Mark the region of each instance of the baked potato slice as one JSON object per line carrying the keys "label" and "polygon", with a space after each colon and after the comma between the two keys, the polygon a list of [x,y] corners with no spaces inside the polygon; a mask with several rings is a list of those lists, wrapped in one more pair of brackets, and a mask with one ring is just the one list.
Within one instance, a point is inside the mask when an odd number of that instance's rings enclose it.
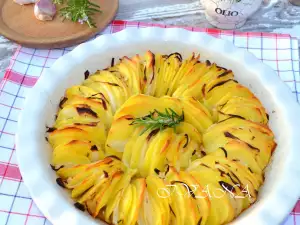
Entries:
{"label": "baked potato slice", "polygon": [[119,79],[123,81],[123,83],[127,86],[127,90],[129,90],[129,96],[134,95],[142,93],[143,87],[142,88],[143,80],[143,67],[141,63],[139,62],[141,61],[138,55],[134,58],[131,58],[131,59],[125,56],[120,59],[120,63],[110,68],[109,67],[109,71],[114,73]]}
{"label": "baked potato slice", "polygon": [[167,94],[170,96],[172,96],[175,91],[180,85],[180,83],[181,79],[192,71],[196,63],[197,63],[200,57],[199,53],[197,56],[194,52],[189,58],[183,61],[180,67],[169,85],[169,89]]}
{"label": "baked potato slice", "polygon": [[145,179],[143,178],[137,178],[139,179],[134,179],[131,184],[133,187],[135,195],[136,195],[134,203],[132,208],[127,219],[129,225],[135,225],[137,222],[138,221],[141,210],[142,205],[144,200],[145,193],[147,185]]}
{"label": "baked potato slice", "polygon": [[66,100],[75,96],[86,98],[97,102],[103,103],[104,100],[107,104],[107,100],[103,94],[99,93],[88,87],[81,85],[76,85],[67,89],[65,93],[65,98],[61,100],[61,106]]}
{"label": "baked potato slice", "polygon": [[170,200],[169,206],[171,213],[171,224],[181,225],[182,224],[190,224],[194,225],[201,224],[206,224],[206,220],[208,216],[210,204],[207,198],[201,192],[201,187],[197,187],[197,183],[188,173],[184,172],[177,172],[174,167],[170,167],[166,177],[167,184],[165,188],[160,189],[162,196],[167,195]]}
{"label": "baked potato slice", "polygon": [[75,167],[63,168],[58,171],[58,175],[61,175],[62,180],[59,184],[71,190],[73,200],[74,198],[78,203],[83,204],[97,195],[104,185],[117,174],[125,170],[120,161],[113,158],[109,157],[102,160],[92,163],[85,165]]}
{"label": "baked potato slice", "polygon": [[119,118],[113,121],[112,125],[109,131],[106,142],[106,151],[111,153],[112,154],[116,153],[117,155],[121,154],[121,158],[124,151],[126,144],[130,138],[132,133],[133,133],[136,128],[135,127],[130,125],[132,122],[133,117],[130,115],[126,115],[124,116]]}
{"label": "baked potato slice", "polygon": [[202,133],[209,127],[213,124],[212,117],[208,111],[204,107],[201,103],[193,98],[185,98],[181,99],[182,104],[184,113],[184,120],[189,123],[194,125],[200,133]]}
{"label": "baked potato slice", "polygon": [[[76,122],[76,125],[67,125],[53,131],[53,132],[49,133],[49,143],[52,144],[53,148],[55,148],[59,145],[68,143],[74,140],[88,141],[92,143],[96,146],[95,150],[103,151],[105,146],[106,136],[107,138],[106,132],[104,127],[95,123],[91,124],[77,124]],[[79,136],[82,135],[81,137]]]}
{"label": "baked potato slice", "polygon": [[79,117],[84,117],[83,120],[87,122],[91,122],[98,121],[101,119],[101,122],[105,125],[107,129],[110,127],[112,120],[112,115],[111,113],[106,111],[102,108],[94,105],[87,101],[83,98],[79,97],[74,97],[74,98],[67,100],[65,104],[66,104],[58,113],[56,123],[58,123],[62,120]]}
{"label": "baked potato slice", "polygon": [[207,62],[202,62],[198,61],[194,66],[192,70],[189,70],[189,72],[184,74],[179,83],[177,88],[172,95],[172,96],[177,97],[182,97],[182,93],[183,93],[193,84],[199,81],[210,69],[210,66],[212,65],[205,63]]}
{"label": "baked potato slice", "polygon": [[251,149],[248,145],[241,141],[237,140],[231,140],[223,147],[221,147],[217,149],[209,154],[213,156],[224,157],[230,160],[240,164],[246,167],[252,173],[258,174],[259,175],[263,174],[263,169],[260,165],[256,160],[257,154],[253,151]]}
{"label": "baked potato slice", "polygon": [[[220,193],[223,192],[222,198],[223,197],[228,199],[234,211],[235,216],[239,215],[243,210],[247,208],[256,200],[257,192],[250,180],[249,175],[245,174],[245,170],[243,173],[243,168],[237,168],[232,164],[225,163],[215,159],[220,159],[213,156],[206,156],[201,159],[195,160],[187,170],[191,174],[196,178],[201,179],[206,181],[206,188],[205,192],[212,198],[218,198]],[[212,183],[215,188],[218,188],[214,190],[217,195],[214,195],[214,192],[210,189],[209,185],[211,185]]]}
{"label": "baked potato slice", "polygon": [[155,72],[157,76],[156,77],[156,84],[154,96],[157,97],[161,97],[167,95],[167,94],[169,90],[169,85],[172,80],[175,76],[181,64],[180,58],[178,58],[178,55],[174,54],[168,55],[170,56],[157,54],[155,60]]}
{"label": "baked potato slice", "polygon": [[[132,143],[127,143],[124,154],[129,154],[130,161],[129,159],[127,160],[129,168],[138,168],[136,169],[142,168],[145,162],[144,161],[147,152],[151,143],[154,139],[154,137],[159,133],[155,130],[149,130],[145,132],[145,133],[141,135],[141,129],[136,128],[134,133],[131,135],[136,135],[136,139],[131,138],[129,142],[131,142]],[[132,149],[131,149],[127,147],[132,146]],[[124,160],[125,164],[127,163]],[[141,174],[138,171],[139,175]]]}
{"label": "baked potato slice", "polygon": [[[135,225],[141,212],[141,207],[144,199],[144,195],[146,187],[146,183],[144,178],[140,178],[138,179],[134,179],[126,188],[124,199],[120,199],[124,196],[122,194],[119,201],[119,199],[117,199],[118,203],[116,205],[113,210],[114,211],[111,217],[112,217],[112,223],[115,224],[121,223],[125,225]],[[126,200],[128,200],[132,203],[126,207]],[[130,188],[130,192],[132,195],[130,200],[130,195],[127,191],[129,191]],[[109,210],[106,206],[105,213]],[[121,215],[122,219],[119,218],[119,215]]]}
{"label": "baked potato slice", "polygon": [[232,79],[233,80],[228,80],[227,82],[221,83],[221,85],[216,86],[207,91],[204,100],[203,98],[204,106],[205,104],[208,108],[212,109],[217,106],[221,106],[226,103],[229,99],[235,96],[248,98],[252,98],[255,97],[253,93],[247,88],[236,81]]}
{"label": "baked potato slice", "polygon": [[258,176],[254,176],[247,168],[233,161],[228,160],[227,158],[208,155],[204,157],[200,159],[201,162],[211,168],[219,169],[223,170],[227,170],[231,172],[233,174],[234,178],[239,178],[235,180],[237,180],[239,184],[244,184],[241,186],[247,186],[251,194],[255,199],[257,195],[257,191],[261,184],[262,184],[263,178]]}
{"label": "baked potato slice", "polygon": [[[119,203],[122,196],[122,194],[125,188],[129,187],[128,186],[132,181],[132,177],[135,175],[136,171],[137,170],[132,170],[128,169],[130,170],[126,170],[122,176],[117,183],[110,185],[109,189],[111,189],[106,192],[106,195],[109,195],[109,197],[106,204],[105,205],[105,214],[104,212],[105,220],[106,222],[111,223],[111,218],[115,216],[116,218],[117,216],[118,215],[113,215],[113,212]],[[140,180],[136,183],[140,183],[141,182]],[[105,197],[101,198],[104,199],[105,199]]]}
{"label": "baked potato slice", "polygon": [[209,91],[233,79],[233,75],[232,71],[222,69],[213,64],[210,68],[208,72],[203,75],[200,79],[189,85],[187,89],[183,92],[178,94],[177,96],[180,96],[193,97],[200,100],[204,99]]}
{"label": "baked potato slice", "polygon": [[[60,145],[63,145],[75,140],[85,141],[89,141],[90,142],[94,141],[92,137],[91,138],[90,133],[82,129],[72,127],[68,127],[68,128],[54,130],[53,132],[49,133],[48,140],[52,147],[55,148]],[[98,144],[101,145],[100,141]]]}
{"label": "baked potato slice", "polygon": [[143,89],[142,93],[153,96],[155,91],[155,83],[154,81],[156,77],[155,68],[155,56],[151,51],[147,51],[143,58],[143,62],[142,60],[143,66]]}
{"label": "baked potato slice", "polygon": [[71,177],[74,177],[80,174],[82,174],[86,171],[101,171],[103,174],[103,170],[111,171],[113,168],[122,168],[122,166],[120,162],[121,161],[111,157],[106,157],[102,160],[96,161],[96,162],[86,165],[79,165],[67,167],[63,167],[59,169],[58,168],[57,175],[64,180],[66,180]]}
{"label": "baked potato slice", "polygon": [[110,101],[112,106],[112,111],[113,113],[129,98],[130,94],[128,88],[123,82],[122,80],[121,80],[112,73],[108,71],[103,71],[103,70],[97,72],[88,78],[88,80],[84,83],[90,82],[94,82],[104,88],[108,94],[109,99],[109,103]]}
{"label": "baked potato slice", "polygon": [[[141,133],[142,130],[139,127],[133,130],[133,131],[128,138],[128,140],[126,144],[124,146],[122,158],[122,160],[127,167],[134,169],[138,168],[136,164],[140,163],[140,159],[143,163],[143,158],[140,158],[139,155],[144,153],[140,150],[142,149],[137,148],[136,144],[138,144],[137,141],[137,140],[141,135],[141,138],[146,146],[147,144],[147,137],[149,134],[149,132],[145,133],[142,136]],[[136,158],[137,159],[137,163],[134,159],[132,158]],[[141,145],[139,145],[139,147],[144,147]],[[144,150],[147,151],[148,148]]]}
{"label": "baked potato slice", "polygon": [[[274,140],[273,133],[267,127],[248,121],[236,118],[232,118],[225,121],[216,124],[210,127],[203,135],[203,144],[206,152],[208,153],[213,152],[217,149],[226,145],[229,141],[233,140],[239,140],[245,143],[256,155],[256,160],[260,165],[261,168],[265,168],[268,163],[273,151],[276,146],[276,142]],[[238,121],[241,121],[240,125],[238,125]],[[232,123],[229,122],[232,121]]]}
{"label": "baked potato slice", "polygon": [[74,128],[78,128],[82,130],[86,131],[90,133],[93,133],[93,135],[101,144],[102,142],[101,148],[103,148],[107,137],[107,133],[106,128],[101,122],[83,123],[76,122],[76,119],[74,122],[73,118],[68,119],[70,120],[64,120],[59,122],[59,124],[55,124],[54,128],[57,129]]}
{"label": "baked potato slice", "polygon": [[234,96],[225,103],[218,107],[218,121],[221,121],[235,116],[243,118],[250,121],[263,124],[267,124],[268,122],[268,118],[267,114],[265,110],[259,101],[255,97],[247,98],[242,97]]}
{"label": "baked potato slice", "polygon": [[[245,195],[242,191],[242,187],[230,178],[229,170],[223,170],[219,169],[211,168],[207,165],[203,163],[196,165],[196,167],[192,167],[187,169],[187,173],[194,174],[201,173],[207,183],[203,188],[200,184],[202,194],[206,196],[209,199],[215,197],[227,197],[229,200],[234,210],[234,216],[238,216],[242,211],[244,209],[250,205],[250,201],[245,201]],[[212,184],[219,189],[217,193],[212,192],[209,186]],[[219,195],[223,193],[223,195]],[[248,203],[248,205],[245,204]],[[225,194],[226,191],[226,196]]]}
{"label": "baked potato slice", "polygon": [[126,144],[122,159],[125,164],[131,168],[136,168],[140,171],[142,176],[146,176],[146,174],[154,174],[159,172],[157,171],[164,171],[167,165],[172,165],[181,168],[185,168],[190,164],[193,154],[200,149],[201,142],[202,142],[200,133],[191,125],[187,123],[181,123],[174,129],[169,128],[162,131],[156,130],[149,130],[142,134],[141,135],[142,128],[136,128],[132,133],[130,138]]}
{"label": "baked potato slice", "polygon": [[146,184],[145,179],[141,178],[139,179],[135,179],[132,183],[128,185],[124,191],[122,196],[117,207],[115,207],[113,214],[113,224],[135,225],[137,222],[138,218],[140,215],[143,208],[144,197],[146,192]]}
{"label": "baked potato slice", "polygon": [[272,131],[269,127],[262,124],[256,123],[246,120],[239,118],[233,117],[228,119],[217,123],[209,127],[210,128],[206,130],[205,134],[206,136],[213,135],[217,132],[223,132],[230,128],[232,129],[234,128],[238,129],[251,128],[256,130],[261,133],[261,136],[266,137],[270,137],[268,138],[273,139],[274,137],[274,135]]}
{"label": "baked potato slice", "polygon": [[[148,195],[152,207],[156,206],[155,211],[153,214],[153,210],[148,212],[144,210],[144,214],[148,216],[147,220],[148,224],[169,224],[170,216],[171,212],[170,211],[169,205],[170,201],[169,198],[160,197],[158,193],[159,190],[165,189],[165,182],[161,179],[158,177],[154,175],[150,175],[146,177],[146,191]],[[153,218],[152,223],[150,223],[150,222]]]}
{"label": "baked potato slice", "polygon": [[145,154],[145,156],[143,160],[144,162],[140,168],[139,167],[139,171],[142,177],[144,177],[156,174],[156,170],[163,171],[165,168],[167,163],[166,158],[166,156],[169,150],[172,141],[174,137],[174,133],[172,129],[165,129],[157,134],[153,139],[149,145],[149,146]]}
{"label": "baked potato slice", "polygon": [[[207,224],[212,225],[225,224],[229,222],[234,218],[235,212],[234,207],[232,206],[228,196],[229,194],[224,191],[219,185],[220,184],[211,183],[211,179],[208,179],[208,177],[206,173],[204,173],[196,171],[191,171],[190,173],[204,189],[205,192],[209,192],[208,196],[210,203],[210,209],[206,223]],[[215,182],[215,180],[212,181]]]}
{"label": "baked potato slice", "polygon": [[92,162],[97,161],[104,158],[104,154],[101,149],[98,149],[97,146],[92,146],[90,142],[74,140],[64,145],[60,145],[54,149],[52,156],[52,161],[51,165],[56,166],[54,167],[61,166],[78,165],[91,163]]}
{"label": "baked potato slice", "polygon": [[206,224],[210,211],[211,204],[209,198],[205,195],[203,187],[200,184],[190,173],[184,171],[180,171],[179,173],[180,181],[188,187],[188,195],[185,196],[189,198],[192,204],[196,204],[194,205],[196,206],[192,207],[195,211],[194,217],[195,216],[196,216],[193,222],[197,222],[193,224],[197,225]]}
{"label": "baked potato slice", "polygon": [[164,113],[167,108],[170,108],[175,111],[178,115],[182,115],[182,108],[180,104],[180,100],[174,98],[168,97],[157,98],[140,94],[141,95],[136,95],[129,98],[116,113],[114,117],[115,120],[121,117],[126,115],[130,115],[136,118],[142,117],[147,115],[155,110],[159,111]]}
{"label": "baked potato slice", "polygon": [[60,110],[59,111],[57,115],[57,118],[55,122],[56,125],[54,126],[58,127],[58,125],[61,121],[65,120],[69,120],[71,119],[77,122],[86,123],[98,122],[101,120],[100,119],[97,114],[97,113],[89,109],[89,107],[86,107],[86,110],[81,108],[84,108],[84,106],[80,105],[68,105],[70,106],[66,106]]}
{"label": "baked potato slice", "polygon": [[155,54],[155,64],[154,68],[155,78],[153,82],[155,87],[154,90],[154,97],[161,97],[163,96],[159,93],[163,93],[165,85],[163,79],[165,74],[164,73],[164,72],[166,65],[165,63],[167,55]]}

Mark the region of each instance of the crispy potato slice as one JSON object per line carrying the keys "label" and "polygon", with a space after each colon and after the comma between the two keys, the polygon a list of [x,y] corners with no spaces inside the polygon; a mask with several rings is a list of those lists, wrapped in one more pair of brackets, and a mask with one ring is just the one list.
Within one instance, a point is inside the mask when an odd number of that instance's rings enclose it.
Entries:
{"label": "crispy potato slice", "polygon": [[136,169],[142,168],[144,164],[144,160],[147,152],[150,145],[154,139],[154,137],[159,133],[155,130],[151,131],[151,130],[146,131],[144,134],[140,135],[141,130],[140,129],[136,129],[136,130],[138,133],[138,135],[134,142],[133,148],[131,149],[127,149],[129,150],[131,155],[129,164],[131,168],[138,168]]}
{"label": "crispy potato slice", "polygon": [[102,192],[97,193],[97,194],[95,197],[97,205],[93,216],[96,217],[99,213],[102,208],[106,205],[111,197],[114,197],[114,195],[110,195],[113,193],[111,193],[119,182],[121,181],[123,174],[124,176],[123,172],[119,171],[116,171],[108,182],[106,188],[103,189]]}
{"label": "crispy potato slice", "polygon": [[96,133],[97,129],[93,129],[88,126],[84,125],[77,125],[79,126],[65,127],[67,128],[57,129],[53,131],[54,132],[49,133],[49,142],[55,150],[57,146],[66,144],[71,142],[72,141],[76,140],[81,141],[87,141],[92,143],[92,145],[96,145],[98,150],[99,150],[103,149],[102,148],[98,146],[103,146],[103,141],[106,137],[101,133]]}
{"label": "crispy potato slice", "polygon": [[[83,123],[83,124],[75,122],[73,123],[72,124],[73,120],[71,119],[69,120],[60,121],[58,125],[57,123],[54,127],[58,129],[56,130],[61,130],[69,128],[76,128],[87,132],[92,134],[92,136],[96,139],[93,139],[98,141],[96,142],[94,142],[98,145],[96,149],[101,150],[103,151],[105,142],[107,137],[107,133],[106,129],[102,123],[101,122]],[[98,144],[101,143],[100,145]]]}
{"label": "crispy potato slice", "polygon": [[200,164],[203,164],[211,168],[212,168],[230,171],[231,174],[232,172],[233,177],[231,178],[235,178],[238,182],[236,183],[242,184],[243,187],[247,186],[251,194],[255,199],[257,195],[257,191],[259,187],[262,183],[262,177],[255,176],[245,167],[235,162],[229,160],[223,157],[220,157],[208,155],[198,160],[196,160],[192,163],[191,168],[195,167]]}
{"label": "crispy potato slice", "polygon": [[146,178],[146,182],[147,184],[146,189],[144,193],[144,196],[140,211],[139,212],[138,220],[138,224],[153,225],[153,224],[158,225],[166,225],[170,224],[168,219],[170,214],[169,209],[167,205],[169,199],[161,198],[157,194],[157,190],[161,188],[162,187],[164,188],[163,182],[160,180],[156,180],[157,182],[153,181],[154,177],[153,179],[152,176]]}
{"label": "crispy potato slice", "polygon": [[157,97],[161,97],[167,95],[167,94],[169,90],[169,85],[170,83],[174,78],[181,65],[181,61],[177,54],[172,54],[168,56],[166,55],[161,55],[157,54],[156,56],[155,63],[156,82],[154,83],[156,84],[154,96]]}
{"label": "crispy potato slice", "polygon": [[257,154],[248,146],[243,142],[238,140],[230,140],[224,147],[218,148],[215,152],[211,152],[210,155],[214,155],[215,156],[228,158],[228,159],[240,164],[244,166],[249,169],[250,172],[253,173],[261,175],[263,172],[263,168],[259,166],[261,165],[256,160],[256,156]]}
{"label": "crispy potato slice", "polygon": [[120,59],[120,63],[110,68],[109,67],[109,71],[113,72],[117,77],[123,81],[129,91],[130,96],[142,93],[143,87],[142,88],[143,80],[143,70],[142,72],[143,67],[141,63],[140,64],[140,60],[139,56],[135,56],[137,57],[131,59],[125,56],[126,57],[124,57]]}
{"label": "crispy potato slice", "polygon": [[170,202],[168,198],[161,198],[158,194],[158,190],[164,189],[165,188],[165,184],[163,180],[158,177],[154,175],[151,175],[146,177],[146,189],[150,198],[150,201],[154,201],[158,208],[155,210],[159,211],[160,215],[158,219],[162,220],[160,221],[156,221],[152,224],[159,224],[157,223],[165,224],[169,224],[170,214],[169,204]]}
{"label": "crispy potato slice", "polygon": [[64,145],[60,145],[54,149],[52,157],[52,165],[55,166],[62,166],[75,165],[86,164],[92,162],[97,161],[104,158],[104,154],[103,151],[96,146],[93,146],[90,142],[74,140]]}
{"label": "crispy potato slice", "polygon": [[[109,168],[118,167],[116,168],[121,168],[121,164],[119,160],[114,159],[116,158],[109,157],[107,157],[102,160],[86,165],[79,165],[68,167],[64,167],[60,168],[57,172],[57,175],[63,179],[67,179],[70,177],[74,177],[80,174],[83,174],[83,172],[88,171],[94,170],[98,171],[103,172],[103,169],[109,170]],[[108,167],[111,166],[113,167]]]}
{"label": "crispy potato slice", "polygon": [[187,185],[189,193],[186,195],[191,201],[192,206],[194,204],[196,218],[194,219],[195,225],[202,225],[206,224],[210,211],[211,204],[210,203],[208,196],[205,195],[203,187],[200,184],[190,173],[184,171],[180,171],[179,173],[180,181]]}
{"label": "crispy potato slice", "polygon": [[165,167],[167,163],[166,158],[166,156],[173,138],[174,136],[172,129],[167,129],[162,131],[157,135],[155,136],[149,146],[145,155],[144,162],[142,166],[138,169],[143,178],[144,177],[155,174],[157,169],[160,171],[164,170]]}
{"label": "crispy potato slice", "polygon": [[221,147],[224,147],[229,141],[233,140],[239,140],[245,143],[255,154],[261,158],[256,158],[256,161],[259,162],[261,167],[264,168],[268,163],[272,153],[276,145],[272,131],[267,127],[260,124],[255,123],[248,121],[236,118],[232,118],[225,121],[216,124],[210,127],[203,135],[203,144],[206,152],[208,153],[212,152]]}
{"label": "crispy potato slice", "polygon": [[200,102],[192,98],[184,98],[180,101],[182,101],[183,108],[185,119],[185,121],[189,123],[194,125],[200,133],[204,132],[205,130],[213,124],[212,117],[208,111]]}
{"label": "crispy potato slice", "polygon": [[182,113],[182,108],[180,104],[180,100],[175,98],[168,97],[156,98],[151,96],[141,95],[137,95],[129,98],[117,112],[114,117],[115,120],[121,117],[126,115],[130,115],[134,117],[134,118],[141,117],[148,115],[155,110],[162,112],[166,112],[165,111],[166,108],[170,108],[174,110],[177,114],[181,115]]}
{"label": "crispy potato slice", "polygon": [[193,97],[200,100],[205,98],[209,91],[214,89],[214,88],[227,82],[233,79],[233,75],[232,71],[228,70],[227,71],[223,69],[218,68],[214,63],[210,68],[210,70],[206,73],[200,79],[193,83],[189,85],[187,89],[184,92],[180,93],[178,92],[176,96],[173,97],[185,96],[189,97]]}
{"label": "crispy potato slice", "polygon": [[[141,129],[140,128],[136,128],[131,134],[127,142],[124,147],[123,155],[122,156],[122,160],[126,166],[127,166],[133,169],[135,169],[138,167],[134,167],[131,163],[131,160],[134,155],[139,153],[141,151],[135,147],[136,143],[136,142],[141,133]],[[145,137],[145,135],[142,136]],[[144,141],[146,141],[145,138]],[[142,158],[141,160],[143,160]]]}
{"label": "crispy potato slice", "polygon": [[98,72],[89,77],[84,83],[87,84],[95,83],[103,88],[107,94],[110,104],[112,107],[112,111],[113,113],[129,98],[130,94],[130,92],[127,87],[122,80],[121,80],[112,73],[108,71],[98,71]]}
{"label": "crispy potato slice", "polygon": [[87,99],[80,97],[76,96],[74,97],[69,99],[64,103],[63,107],[68,106],[73,106],[76,110],[79,115],[83,115],[84,116],[88,114],[90,116],[96,118],[101,118],[104,124],[108,127],[111,125],[112,115],[110,111],[109,112],[106,104],[101,104],[92,100]]}
{"label": "crispy potato slice", "polygon": [[91,161],[88,156],[76,153],[68,152],[64,151],[66,152],[54,153],[52,156],[51,164],[54,166],[58,166],[56,165],[63,166],[76,165],[89,164]]}
{"label": "crispy potato slice", "polygon": [[[195,160],[187,170],[190,174],[196,178],[200,183],[202,182],[204,186],[205,193],[209,196],[212,203],[216,205],[216,199],[226,198],[226,205],[230,204],[232,209],[235,210],[230,212],[230,216],[225,220],[229,222],[233,219],[232,214],[234,211],[234,216],[238,216],[242,211],[250,206],[256,199],[257,192],[253,185],[250,181],[249,174],[244,173],[247,172],[241,168],[234,167],[234,164],[228,164],[228,162],[217,160],[221,158],[214,158],[214,156],[206,156],[201,159]],[[219,215],[223,215],[217,210],[221,208],[214,205],[212,205],[212,216],[216,213]],[[211,216],[208,224],[220,224],[217,221],[217,217]]]}
{"label": "crispy potato slice", "polygon": [[194,66],[192,70],[189,70],[189,72],[184,74],[179,83],[178,87],[172,95],[173,96],[175,96],[182,97],[182,93],[183,93],[194,83],[195,83],[205,75],[210,69],[211,65],[206,63],[203,63],[198,61]]}
{"label": "crispy potato slice", "polygon": [[218,197],[214,194],[218,193],[211,193],[209,185],[212,184],[216,187],[222,188],[219,191],[224,193],[227,192],[223,197],[228,197],[232,207],[234,208],[234,213],[237,217],[242,211],[242,210],[250,205],[250,201],[245,201],[245,196],[243,192],[242,194],[242,189],[241,185],[232,180],[229,173],[229,170],[224,170],[212,168],[202,163],[187,169],[187,171],[190,175],[194,172],[198,173],[198,172],[202,174],[208,182],[206,186],[201,187],[201,193],[205,195],[208,199],[214,197]]}
{"label": "crispy potato slice", "polygon": [[233,219],[235,214],[235,210],[233,206],[232,206],[227,193],[225,193],[220,185],[215,183],[217,182],[213,178],[213,184],[207,175],[206,173],[195,171],[191,171],[190,174],[197,180],[200,185],[204,187],[204,191],[206,191],[210,194],[208,194],[210,202],[210,209],[206,224],[213,225],[224,224],[229,222]]}
{"label": "crispy potato slice", "polygon": [[198,61],[200,57],[200,55],[195,55],[195,53],[193,53],[189,58],[183,61],[179,69],[175,75],[174,78],[169,85],[169,89],[167,94],[171,96],[178,87],[179,87],[181,79],[188,74],[193,70],[194,66]]}
{"label": "crispy potato slice", "polygon": [[[169,206],[171,213],[171,220],[172,224],[180,225],[181,224],[190,224],[192,225],[203,224],[202,220],[206,220],[207,215],[208,211],[208,206],[209,204],[205,198],[206,197],[202,195],[203,199],[197,201],[195,195],[192,191],[193,191],[189,185],[197,185],[195,184],[186,183],[189,179],[189,175],[183,173],[179,173],[172,167],[170,167],[169,171],[166,176],[166,181],[168,182],[165,188],[160,188],[162,197],[163,195],[169,196],[166,199],[170,198],[169,202]],[[199,204],[204,207],[199,209]]]}
{"label": "crispy potato slice", "polygon": [[[100,93],[99,93],[88,87],[80,85],[76,85],[71,87],[66,90],[65,95],[67,99],[76,96],[82,97],[93,100],[94,101],[102,103],[103,99],[105,100],[105,97]],[[62,103],[64,103],[63,101]]]}
{"label": "crispy potato slice", "polygon": [[154,92],[153,96],[156,97],[161,97],[160,92],[163,92],[164,90],[164,84],[163,82],[164,72],[166,57],[165,55],[157,54],[155,54],[155,63],[154,70],[155,76],[153,82],[154,88]]}
{"label": "crispy potato slice", "polygon": [[136,202],[136,190],[132,184],[130,184],[124,189],[123,194],[120,200],[118,207],[116,207],[113,213],[115,215],[116,215],[115,219],[113,219],[113,223],[117,224],[120,223],[127,224],[128,221],[126,220],[131,211],[131,210]]}
{"label": "crispy potato slice", "polygon": [[156,74],[154,70],[155,66],[155,56],[151,51],[147,51],[145,55],[144,54],[143,65],[143,87],[143,92],[144,94],[153,96],[155,91],[155,85],[154,80],[156,76]]}
{"label": "crispy potato slice", "polygon": [[125,115],[127,116],[119,117],[120,118],[114,120],[112,124],[111,128],[108,134],[106,142],[106,151],[112,153],[110,154],[117,153],[123,153],[126,145],[131,135],[134,131],[135,127],[130,125],[132,122],[133,117],[130,115]]}
{"label": "crispy potato slice", "polygon": [[213,109],[215,106],[225,104],[231,97],[236,96],[248,98],[250,98],[254,97],[254,95],[249,89],[238,83],[234,80],[228,80],[228,81],[207,91],[207,94],[206,94],[204,99],[203,100],[204,103],[208,108]]}
{"label": "crispy potato slice", "polygon": [[219,109],[218,121],[221,121],[234,116],[240,117],[250,121],[265,124],[269,123],[268,122],[268,118],[267,114],[265,110],[261,104],[257,99],[257,98],[250,97],[252,98],[246,98],[242,97],[234,96],[224,104],[220,107],[218,107]]}
{"label": "crispy potato slice", "polygon": [[128,225],[135,225],[138,219],[142,204],[144,200],[144,196],[147,184],[144,178],[138,178],[140,179],[135,179],[132,183],[136,197],[134,198],[135,200],[132,208],[131,209],[129,215],[128,213],[127,221],[126,219]]}
{"label": "crispy potato slice", "polygon": [[100,108],[96,107],[96,108],[85,103],[84,99],[83,99],[81,104],[77,104],[67,105],[62,109],[58,112],[56,123],[56,126],[61,123],[61,121],[73,119],[75,122],[80,123],[80,122],[84,123],[88,123],[99,122],[101,119],[101,122],[105,125],[107,129],[110,127],[112,120],[112,114]]}

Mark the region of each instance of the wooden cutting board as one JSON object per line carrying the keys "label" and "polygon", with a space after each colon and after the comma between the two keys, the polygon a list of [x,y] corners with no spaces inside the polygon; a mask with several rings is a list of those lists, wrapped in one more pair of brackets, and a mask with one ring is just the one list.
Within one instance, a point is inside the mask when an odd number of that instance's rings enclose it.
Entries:
{"label": "wooden cutting board", "polygon": [[57,14],[53,21],[40,21],[35,18],[33,11],[34,5],[24,5],[22,6],[17,4],[11,0],[0,0],[0,34],[9,39],[26,47],[39,48],[59,48],[72,46],[83,42],[102,30],[112,21],[116,14],[118,9],[118,0],[93,0],[93,2],[98,4],[103,12],[99,14],[95,14],[94,19],[97,25],[97,28],[89,28],[87,24],[75,23],[67,20],[63,21],[61,17]]}

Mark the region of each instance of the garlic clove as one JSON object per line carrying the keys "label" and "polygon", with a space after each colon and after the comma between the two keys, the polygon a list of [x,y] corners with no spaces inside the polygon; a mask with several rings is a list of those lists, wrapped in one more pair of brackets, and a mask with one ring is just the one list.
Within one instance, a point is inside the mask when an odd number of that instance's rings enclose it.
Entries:
{"label": "garlic clove", "polygon": [[40,0],[35,4],[34,9],[34,13],[35,17],[39,20],[45,21],[49,20],[53,20],[54,15],[55,17],[56,12],[56,8],[55,4],[53,4],[52,0]]}
{"label": "garlic clove", "polygon": [[38,0],[13,0],[14,2],[20,5],[32,4],[38,2]]}

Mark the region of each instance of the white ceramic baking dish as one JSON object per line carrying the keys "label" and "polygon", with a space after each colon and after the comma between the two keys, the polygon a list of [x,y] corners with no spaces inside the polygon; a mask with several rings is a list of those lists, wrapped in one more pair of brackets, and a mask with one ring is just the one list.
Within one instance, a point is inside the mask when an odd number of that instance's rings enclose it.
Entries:
{"label": "white ceramic baking dish", "polygon": [[44,215],[55,225],[90,225],[101,224],[101,222],[92,218],[86,213],[80,211],[75,208],[67,192],[59,187],[55,182],[56,176],[50,165],[51,149],[45,139],[46,125],[52,126],[59,102],[65,91],[70,86],[81,83],[84,79],[84,73],[87,69],[91,72],[108,67],[112,57],[131,56],[137,53],[141,54],[148,50],[166,54],[179,51],[185,58],[193,52],[200,52],[203,60],[208,59],[228,69],[232,69],[237,80],[242,84],[247,86],[261,100],[270,116],[270,127],[274,132],[278,145],[266,172],[265,182],[260,191],[258,201],[231,223],[235,225],[273,225],[280,224],[292,209],[300,194],[300,138],[299,134],[300,122],[300,110],[298,105],[295,101],[290,90],[279,78],[272,69],[265,65],[251,54],[235,47],[230,43],[202,33],[195,33],[180,29],[142,28],[143,29],[129,28],[115,34],[101,36],[90,42],[80,45],[71,52],[57,60],[51,68],[46,71],[27,97],[19,122],[17,138],[17,155],[22,176],[27,187],[32,197]]}

